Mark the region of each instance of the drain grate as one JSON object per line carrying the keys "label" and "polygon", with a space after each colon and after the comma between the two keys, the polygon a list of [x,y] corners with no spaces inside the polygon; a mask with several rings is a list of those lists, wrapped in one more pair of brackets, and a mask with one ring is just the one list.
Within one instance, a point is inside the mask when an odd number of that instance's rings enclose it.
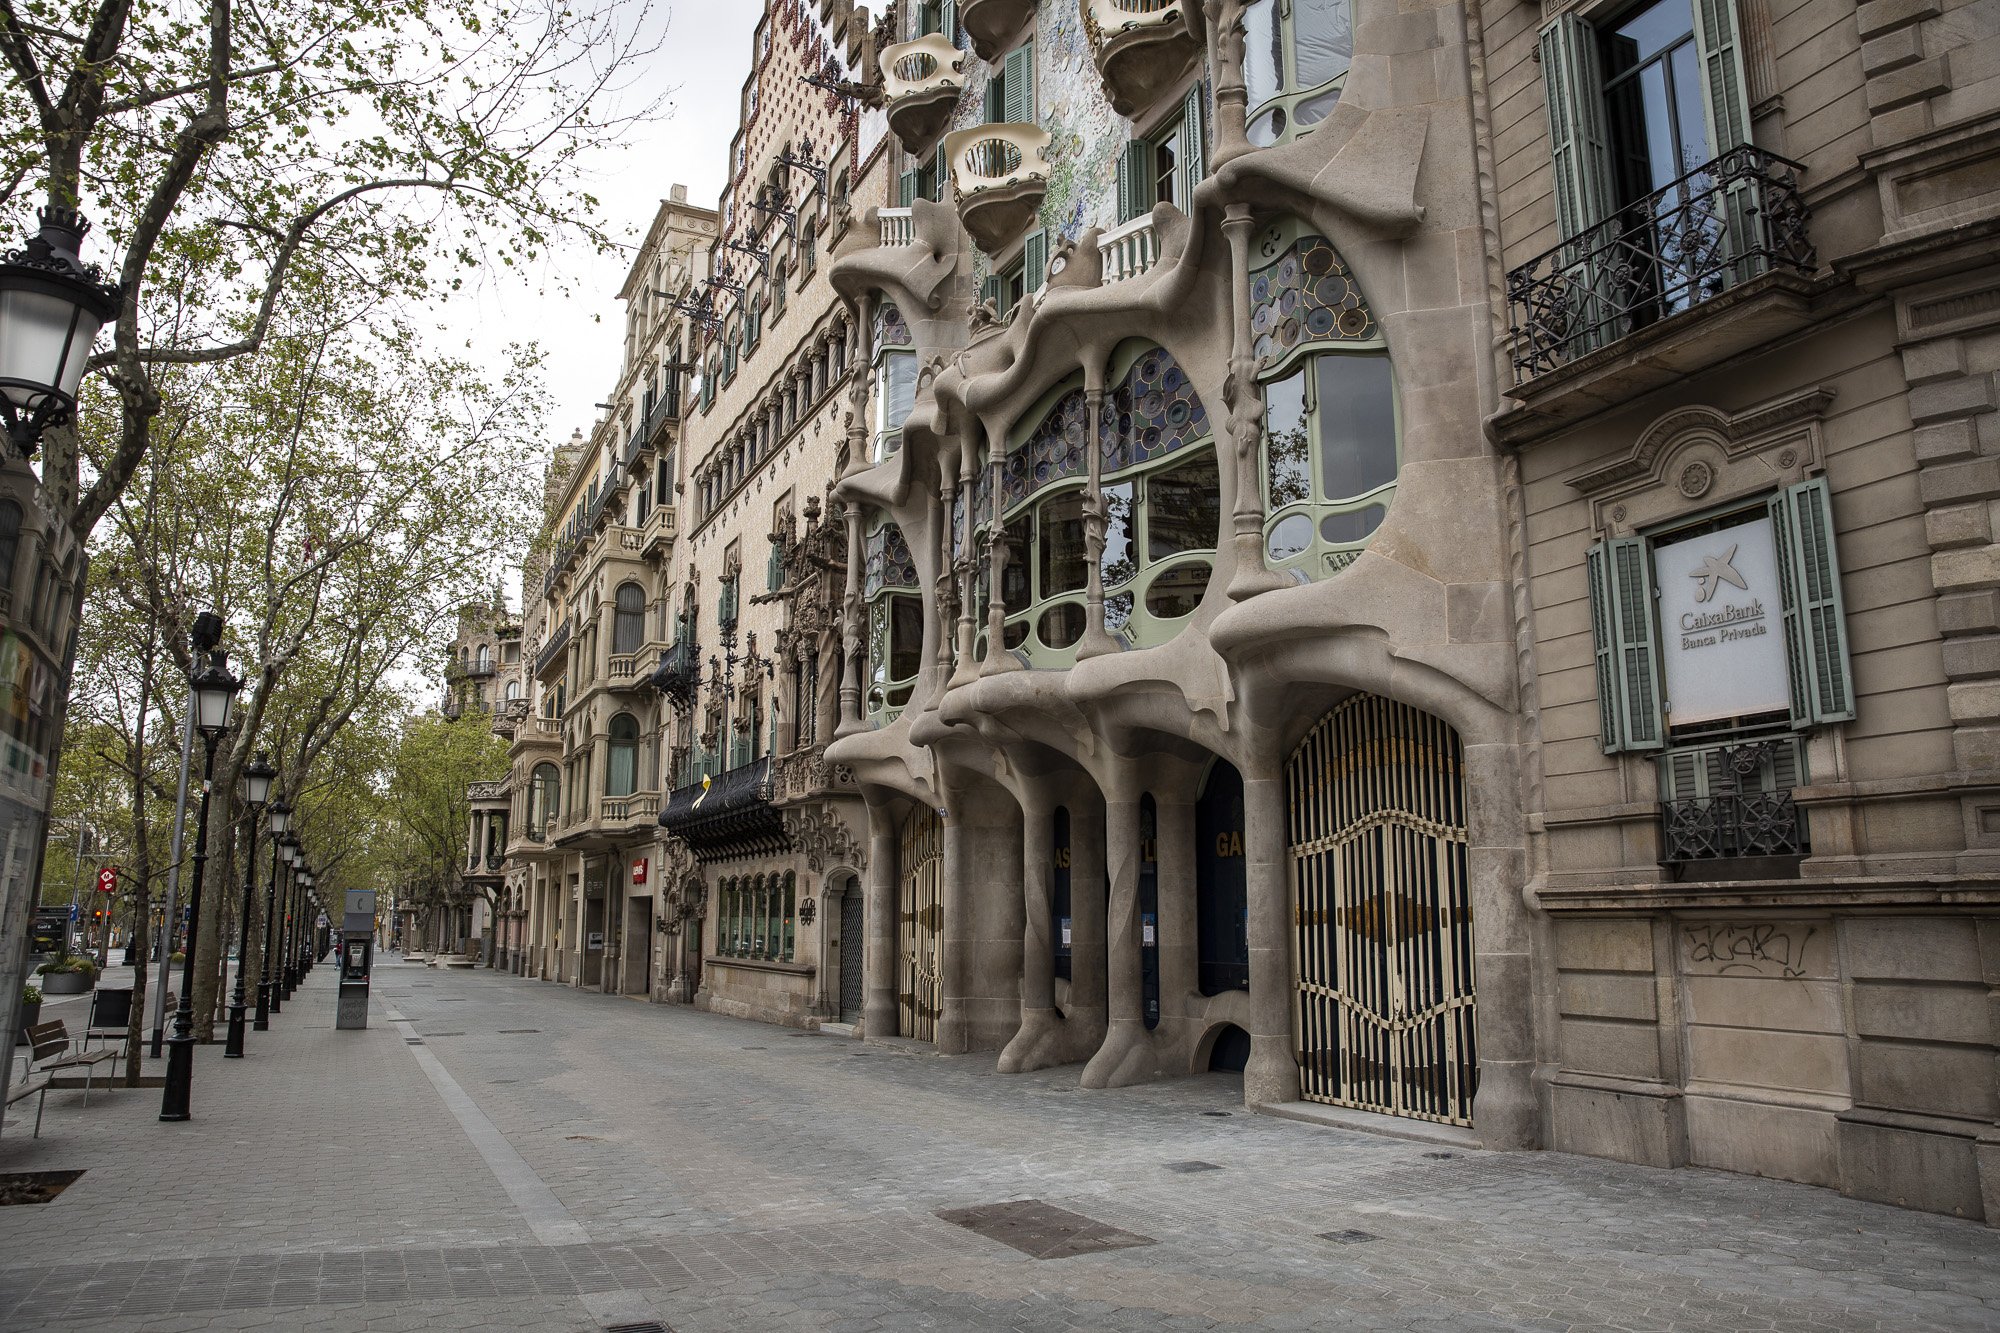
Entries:
{"label": "drain grate", "polygon": [[1456,1158],[1458,1154],[1453,1152],[1439,1151],[1432,1151],[1423,1153],[1424,1158],[1435,1160],[1448,1160]]}
{"label": "drain grate", "polygon": [[48,1171],[0,1174],[0,1206],[41,1204],[54,1199],[84,1174],[83,1169],[67,1171]]}
{"label": "drain grate", "polygon": [[763,1051],[767,1049],[766,1047],[759,1045],[753,1046],[744,1046],[739,1049],[745,1051]]}
{"label": "drain grate", "polygon": [[1228,1118],[1232,1113],[1227,1111],[1208,1110],[1198,1113],[1204,1117],[1217,1118]]}
{"label": "drain grate", "polygon": [[406,1044],[414,1046],[425,1044],[423,1039],[419,1037],[404,1038]]}
{"label": "drain grate", "polygon": [[518,1028],[516,1029],[500,1029],[496,1031],[500,1035],[540,1034],[541,1030],[534,1028]]}
{"label": "drain grate", "polygon": [[451,1037],[459,1037],[467,1035],[462,1031],[438,1031],[429,1033],[423,1035],[428,1038]]}
{"label": "drain grate", "polygon": [[1319,1238],[1338,1244],[1355,1244],[1373,1241],[1380,1239],[1379,1235],[1356,1229],[1346,1229],[1317,1234]]}
{"label": "drain grate", "polygon": [[1009,1246],[1036,1259],[1053,1259],[1156,1244],[1155,1240],[1119,1229],[1039,1200],[1019,1200],[964,1209],[938,1211],[937,1217]]}
{"label": "drain grate", "polygon": [[1217,1164],[1197,1160],[1165,1163],[1165,1168],[1170,1171],[1183,1174],[1220,1170]]}
{"label": "drain grate", "polygon": [[667,1325],[658,1321],[644,1321],[618,1324],[606,1326],[604,1333],[674,1333]]}

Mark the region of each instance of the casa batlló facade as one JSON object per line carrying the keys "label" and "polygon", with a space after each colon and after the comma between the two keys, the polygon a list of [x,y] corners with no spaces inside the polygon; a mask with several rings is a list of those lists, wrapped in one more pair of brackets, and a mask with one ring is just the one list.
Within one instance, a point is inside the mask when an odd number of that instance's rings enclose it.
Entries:
{"label": "casa batll\u00f3 facade", "polygon": [[[1247,1105],[1505,1149],[1547,1148],[1753,1172],[1969,1217],[2000,1218],[1999,728],[2000,561],[1995,558],[2000,90],[1976,4],[1754,0],[1390,5],[1372,0],[960,0],[892,5],[879,22],[843,4],[770,4],[713,251],[680,297],[702,407],[685,422],[678,501],[712,527],[675,545],[667,601],[688,651],[660,665],[664,915],[682,921],[678,997],[732,1012],[997,1053],[1002,1072],[1071,1065],[1086,1088],[1240,1068]],[[755,443],[772,384],[768,293],[726,255],[776,263],[768,219],[820,214],[815,262],[831,295],[798,322],[835,330],[824,398]],[[792,690],[717,690],[786,632],[791,578],[818,570]],[[816,804],[786,812],[773,773],[810,718]],[[782,161],[805,133],[847,179],[805,182]],[[753,535],[769,525],[767,594],[744,596]],[[799,885],[839,908],[806,923]],[[766,53],[801,33],[794,69]]]}

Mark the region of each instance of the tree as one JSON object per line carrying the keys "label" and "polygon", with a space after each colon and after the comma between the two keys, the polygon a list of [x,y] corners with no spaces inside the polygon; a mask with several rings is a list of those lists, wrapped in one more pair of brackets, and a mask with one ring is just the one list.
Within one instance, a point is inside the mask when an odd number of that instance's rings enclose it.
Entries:
{"label": "tree", "polygon": [[[429,713],[412,718],[404,729],[394,754],[387,790],[387,811],[394,824],[386,841],[391,859],[385,878],[403,885],[426,912],[463,901],[470,832],[469,784],[502,780],[509,770],[508,745],[491,730],[491,718],[478,710],[468,710],[455,719]],[[498,905],[488,892],[489,922]]]}

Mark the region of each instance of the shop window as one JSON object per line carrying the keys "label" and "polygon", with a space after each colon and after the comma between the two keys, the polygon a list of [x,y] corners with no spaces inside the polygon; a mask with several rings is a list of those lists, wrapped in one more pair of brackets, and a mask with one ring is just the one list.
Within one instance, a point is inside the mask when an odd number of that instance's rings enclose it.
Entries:
{"label": "shop window", "polygon": [[796,946],[797,881],[795,871],[779,875],[731,876],[720,882],[718,896],[717,953],[724,956],[785,962],[794,961]]}
{"label": "shop window", "polygon": [[1244,75],[1249,105],[1247,136],[1254,146],[1270,146],[1305,134],[1331,114],[1341,95],[1352,54],[1350,0],[1256,0],[1245,11]]}

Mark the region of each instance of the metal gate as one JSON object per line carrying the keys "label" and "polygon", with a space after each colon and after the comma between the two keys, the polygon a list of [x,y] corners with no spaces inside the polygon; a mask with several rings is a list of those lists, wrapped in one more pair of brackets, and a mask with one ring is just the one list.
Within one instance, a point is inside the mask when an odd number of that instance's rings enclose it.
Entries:
{"label": "metal gate", "polygon": [[1469,1126],[1477,1081],[1473,934],[1469,897],[1461,742],[1449,725],[1421,711],[1371,695],[1359,695],[1334,708],[1309,734],[1288,763],[1289,847],[1295,900],[1298,1038],[1303,1094],[1308,1100]]}
{"label": "metal gate", "polygon": [[899,1035],[934,1041],[941,1002],[940,942],[943,911],[941,898],[942,823],[935,811],[926,808],[912,813],[904,825],[899,859],[900,877],[898,971]]}
{"label": "metal gate", "polygon": [[841,900],[839,965],[840,969],[840,1022],[849,1023],[857,1021],[861,1014],[864,996],[864,907],[861,886],[850,878]]}

